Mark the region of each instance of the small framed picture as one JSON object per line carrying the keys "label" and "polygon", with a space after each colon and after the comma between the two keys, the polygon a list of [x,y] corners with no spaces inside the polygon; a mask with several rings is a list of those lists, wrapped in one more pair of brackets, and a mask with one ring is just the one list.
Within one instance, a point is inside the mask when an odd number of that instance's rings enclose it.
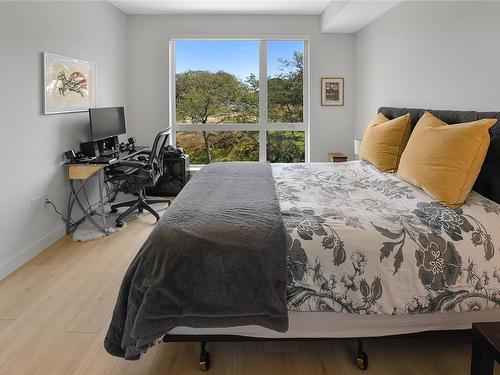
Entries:
{"label": "small framed picture", "polygon": [[344,78],[321,78],[321,106],[344,106]]}

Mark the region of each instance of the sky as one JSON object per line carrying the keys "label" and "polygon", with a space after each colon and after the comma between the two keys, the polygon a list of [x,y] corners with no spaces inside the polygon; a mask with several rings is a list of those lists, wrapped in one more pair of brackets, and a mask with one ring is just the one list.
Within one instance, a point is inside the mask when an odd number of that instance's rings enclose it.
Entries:
{"label": "sky", "polygon": [[[221,70],[234,74],[240,79],[244,79],[253,73],[258,77],[259,69],[259,42],[252,40],[231,40],[211,41],[189,40],[178,40],[175,47],[176,59],[176,73],[184,72],[188,70],[207,70],[213,72]],[[292,59],[294,51],[303,52],[303,41],[268,41],[268,76],[274,76],[280,72],[278,58],[283,58],[288,60]]]}

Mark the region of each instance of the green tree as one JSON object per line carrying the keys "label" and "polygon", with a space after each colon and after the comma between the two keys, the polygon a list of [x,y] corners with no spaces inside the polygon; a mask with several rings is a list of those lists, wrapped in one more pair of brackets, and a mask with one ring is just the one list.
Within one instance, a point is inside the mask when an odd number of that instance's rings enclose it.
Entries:
{"label": "green tree", "polygon": [[[256,123],[259,117],[259,81],[253,73],[243,81],[228,72],[188,71],[176,75],[176,119],[178,123],[199,124]],[[209,163],[213,160],[223,161],[230,160],[259,160],[259,131],[220,131],[219,127],[216,131],[209,131],[197,132],[182,132],[178,137],[179,144],[189,150],[193,163]],[[269,120],[273,122],[303,122],[303,53],[295,52],[291,60],[280,59],[280,74],[268,78]],[[268,132],[268,160],[272,162],[299,162],[304,160],[304,133],[291,131],[281,132]]]}
{"label": "green tree", "polygon": [[268,114],[269,120],[273,122],[282,122],[291,123],[303,121],[303,54],[295,51],[292,60],[279,59],[281,72],[275,77],[269,77],[268,82],[268,99],[269,103]]}
{"label": "green tree", "polygon": [[[178,123],[204,124],[211,123],[249,123],[256,122],[258,117],[258,82],[254,76],[250,76],[246,82],[241,82],[232,74],[222,71],[215,72],[201,71],[189,71],[176,74],[176,119]],[[202,131],[207,162],[213,161],[209,143],[212,132]]]}
{"label": "green tree", "polygon": [[267,146],[267,160],[271,162],[290,163],[305,162],[304,137],[304,132],[286,131],[273,131],[268,133]]}

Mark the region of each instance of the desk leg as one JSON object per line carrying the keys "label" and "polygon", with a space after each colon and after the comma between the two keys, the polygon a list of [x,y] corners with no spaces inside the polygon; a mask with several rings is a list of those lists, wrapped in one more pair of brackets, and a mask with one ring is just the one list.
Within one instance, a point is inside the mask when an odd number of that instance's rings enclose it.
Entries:
{"label": "desk leg", "polygon": [[471,369],[470,375],[493,375],[494,367],[494,358],[485,346],[484,339],[480,335],[473,331],[472,346]]}
{"label": "desk leg", "polygon": [[106,228],[106,218],[104,210],[104,201],[102,191],[102,183],[101,178],[104,179],[104,176],[102,172],[100,171],[98,175],[99,194],[100,200],[101,212],[102,220],[102,224],[103,228]]}
{"label": "desk leg", "polygon": [[74,189],[72,186],[70,193],[70,195],[68,199],[68,203],[67,214],[65,222],[66,226],[66,234],[70,234],[71,233],[76,229],[78,225],[82,223],[86,218],[85,216],[79,219],[75,222],[72,222],[72,212],[74,205],[75,201],[74,194]]}
{"label": "desk leg", "polygon": [[65,225],[66,223],[66,234],[70,234],[71,232],[71,222],[72,208],[74,203],[73,194],[73,189],[71,189],[69,198],[68,199],[68,204],[66,218]]}
{"label": "desk leg", "polygon": [[88,179],[81,183],[81,184],[78,189],[75,189],[74,184],[74,180],[70,180],[71,189],[75,200],[77,204],[80,208],[87,219],[98,229],[107,236],[108,234],[103,226],[99,225],[91,216],[85,208],[78,196],[79,192],[82,190],[89,179]]}

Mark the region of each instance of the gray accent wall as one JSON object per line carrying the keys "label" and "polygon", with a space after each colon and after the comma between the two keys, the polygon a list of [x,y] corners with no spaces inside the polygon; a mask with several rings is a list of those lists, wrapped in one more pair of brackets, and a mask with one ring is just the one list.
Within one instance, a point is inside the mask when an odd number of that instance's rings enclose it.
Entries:
{"label": "gray accent wall", "polygon": [[378,106],[388,106],[459,110],[496,111],[500,110],[500,75],[499,71],[500,51],[498,47],[500,36],[500,3],[485,1],[463,2],[458,1],[430,2],[407,1],[401,3],[366,27],[355,35],[356,89],[356,110],[355,117],[356,137],[361,137],[370,120],[375,116]]}
{"label": "gray accent wall", "polygon": [[65,212],[69,190],[66,168],[62,166],[64,151],[79,147],[79,143],[88,137],[88,113],[77,113],[53,115],[43,115],[42,88],[43,84],[42,65],[42,51],[80,58],[97,63],[97,106],[126,105],[128,80],[127,73],[127,16],[106,2],[0,2],[0,159],[2,163],[0,175],[0,239],[0,279],[24,263],[64,234],[64,224],[51,208],[47,207],[36,213],[31,209],[31,198],[44,195],[56,204],[61,211]]}

